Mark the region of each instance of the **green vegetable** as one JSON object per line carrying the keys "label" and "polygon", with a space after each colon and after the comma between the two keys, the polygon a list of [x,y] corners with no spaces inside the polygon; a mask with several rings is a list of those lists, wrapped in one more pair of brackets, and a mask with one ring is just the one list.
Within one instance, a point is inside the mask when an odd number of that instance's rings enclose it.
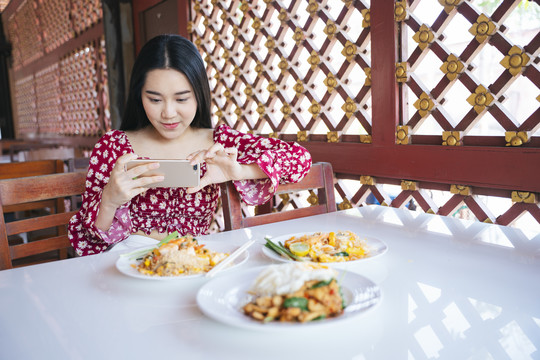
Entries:
{"label": "green vegetable", "polygon": [[345,309],[346,307],[345,298],[343,294],[341,286],[338,286],[339,290],[339,295],[341,296],[342,300],[342,309]]}
{"label": "green vegetable", "polygon": [[[171,241],[172,240],[176,239],[180,237],[179,233],[176,231],[170,234],[166,237],[160,241],[156,247],[159,247]],[[193,240],[195,240],[194,238]]]}
{"label": "green vegetable", "polygon": [[341,252],[335,253],[334,256],[349,256],[349,254],[347,252],[343,251]]}
{"label": "green vegetable", "polygon": [[272,241],[269,238],[265,238],[266,242],[265,246],[279,255],[286,258],[286,259],[298,261],[303,261],[305,260],[301,257],[295,255],[280,242],[276,243]]}
{"label": "green vegetable", "polygon": [[322,320],[326,318],[326,316],[327,315],[323,314],[317,317],[310,321],[313,321]]}
{"label": "green vegetable", "polygon": [[138,250],[128,253],[120,255],[124,257],[129,257],[131,261],[131,259],[141,259],[155,249],[179,237],[179,232],[175,231],[160,241],[157,245],[150,248],[142,249],[143,250]]}
{"label": "green vegetable", "polygon": [[310,289],[313,289],[318,288],[329,285],[332,281],[334,279],[329,279],[331,280],[323,281],[325,280],[320,281],[313,285]]}
{"label": "green vegetable", "polygon": [[308,311],[308,299],[307,299],[303,297],[292,297],[284,300],[283,305],[284,308],[299,308],[305,311]]}

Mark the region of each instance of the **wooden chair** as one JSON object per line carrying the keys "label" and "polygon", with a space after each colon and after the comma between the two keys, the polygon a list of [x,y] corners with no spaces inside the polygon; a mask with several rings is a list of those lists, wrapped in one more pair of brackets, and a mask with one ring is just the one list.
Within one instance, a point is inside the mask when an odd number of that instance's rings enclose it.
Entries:
{"label": "wooden chair", "polygon": [[[76,157],[68,159],[68,172],[81,172],[85,174],[88,172],[90,158],[86,157]],[[82,203],[82,194],[80,195],[76,195],[71,197],[71,209],[76,209],[80,207]]]}
{"label": "wooden chair", "polygon": [[64,162],[61,160],[42,160],[40,161],[17,162],[7,163],[0,163],[0,179],[6,179],[33,176],[44,175],[64,172]]}
{"label": "wooden chair", "polygon": [[54,149],[58,147],[56,144],[48,144],[35,141],[28,141],[26,142],[18,143],[11,145],[9,149],[10,155],[10,161],[13,162],[30,161],[51,159],[55,159],[54,157],[28,158],[31,151],[34,154],[39,154],[50,149]]}
{"label": "wooden chair", "polygon": [[332,167],[330,163],[321,162],[313,164],[308,174],[299,183],[285,184],[280,184],[275,195],[303,190],[318,189],[318,205],[281,212],[263,214],[247,217],[242,216],[242,209],[240,197],[232,182],[221,183],[221,193],[225,230],[230,230],[259,225],[302,217],[330,212],[337,211],[334,192],[333,173]]}
{"label": "wooden chair", "polygon": [[[16,149],[21,146],[25,146],[28,144],[35,144],[39,143],[39,140],[35,139],[0,139],[0,146],[1,154],[5,155],[10,154],[11,157],[11,153],[16,152]],[[11,150],[12,147],[15,147],[14,150]]]}
{"label": "wooden chair", "polygon": [[[56,212],[37,217],[24,219],[5,223],[4,218],[0,216],[0,270],[12,268],[14,260],[37,255],[49,254],[58,250],[63,252],[62,258],[66,258],[67,250],[71,247],[67,234],[67,224],[76,211],[64,212],[63,207],[64,199],[84,192],[86,177],[83,172],[57,174],[0,180],[0,210],[4,211],[5,207],[47,200],[61,199],[56,203],[60,204]],[[55,227],[60,229],[56,235],[22,244],[10,245],[8,241],[8,236],[16,234]],[[42,262],[43,258],[39,258],[37,262]],[[51,260],[47,257],[46,261]]]}
{"label": "wooden chair", "polygon": [[63,147],[52,147],[50,148],[38,149],[34,149],[26,151],[22,151],[23,156],[25,161],[31,161],[51,159],[59,159],[67,161],[71,158],[75,157],[75,148]]}
{"label": "wooden chair", "polygon": [[[0,163],[0,180],[3,179],[19,178],[24,177],[45,175],[65,172],[64,171],[64,162],[61,160],[43,160],[39,161],[18,162],[8,163]],[[27,211],[39,209],[41,208],[54,206],[54,201],[47,200],[49,201],[44,201],[33,203],[22,204],[14,206],[5,206],[2,213],[10,213],[18,211]]]}
{"label": "wooden chair", "polygon": [[[0,179],[5,179],[52,174],[64,172],[64,163],[60,160],[44,160],[40,161],[35,161],[8,163],[0,163]],[[18,217],[29,217],[32,213],[41,212],[47,209],[57,209],[59,200],[46,200],[37,202],[14,205],[4,207],[2,216],[5,222],[9,222]],[[29,234],[22,234],[10,237],[10,242],[14,243],[25,242],[41,234],[31,233]]]}

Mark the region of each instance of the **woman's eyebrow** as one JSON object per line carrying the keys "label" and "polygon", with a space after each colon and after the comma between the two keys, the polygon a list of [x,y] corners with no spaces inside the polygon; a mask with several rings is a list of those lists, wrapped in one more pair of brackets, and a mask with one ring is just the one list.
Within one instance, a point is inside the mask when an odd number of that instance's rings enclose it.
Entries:
{"label": "woman's eyebrow", "polygon": [[[192,92],[189,90],[185,90],[177,92],[174,94],[175,96],[182,95]],[[156,91],[151,90],[147,90],[144,92],[153,95],[159,95],[161,96],[162,94]]]}

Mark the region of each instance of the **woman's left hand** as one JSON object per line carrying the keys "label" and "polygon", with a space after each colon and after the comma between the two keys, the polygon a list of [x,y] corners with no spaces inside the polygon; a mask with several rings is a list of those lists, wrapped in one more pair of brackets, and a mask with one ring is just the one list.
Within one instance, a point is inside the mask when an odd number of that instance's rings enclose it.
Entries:
{"label": "woman's left hand", "polygon": [[206,162],[206,174],[200,179],[200,183],[198,187],[188,188],[187,192],[192,193],[196,192],[208,185],[212,184],[225,182],[231,180],[238,180],[242,179],[242,165],[237,162],[238,151],[235,147],[225,148],[221,143],[215,143],[208,149],[195,152],[191,154],[187,157],[191,164]]}

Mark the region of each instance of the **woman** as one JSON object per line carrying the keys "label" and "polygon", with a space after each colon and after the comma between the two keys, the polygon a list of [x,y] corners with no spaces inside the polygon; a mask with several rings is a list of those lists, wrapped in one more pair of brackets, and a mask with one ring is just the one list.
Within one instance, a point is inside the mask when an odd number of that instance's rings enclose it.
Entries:
{"label": "woman", "polygon": [[[222,124],[213,130],[211,123],[209,83],[203,61],[195,46],[189,40],[177,35],[161,35],[152,39],[143,47],[134,64],[125,114],[119,130],[111,130],[99,140],[92,152],[83,201],[80,211],[72,218],[69,227],[69,238],[78,255],[87,255],[102,252],[134,234],[160,239],[174,231],[184,234],[198,235],[207,233],[220,197],[219,183],[232,180],[245,202],[251,205],[259,205],[269,200],[275,192],[279,183],[296,182],[303,178],[311,166],[311,155],[298,144],[241,133]],[[157,163],[144,164],[126,170],[125,164],[135,158],[160,159],[188,159],[192,164],[201,163],[200,186],[193,188],[148,188],[144,185],[163,181],[163,177],[142,175],[147,171],[157,167]]]}

